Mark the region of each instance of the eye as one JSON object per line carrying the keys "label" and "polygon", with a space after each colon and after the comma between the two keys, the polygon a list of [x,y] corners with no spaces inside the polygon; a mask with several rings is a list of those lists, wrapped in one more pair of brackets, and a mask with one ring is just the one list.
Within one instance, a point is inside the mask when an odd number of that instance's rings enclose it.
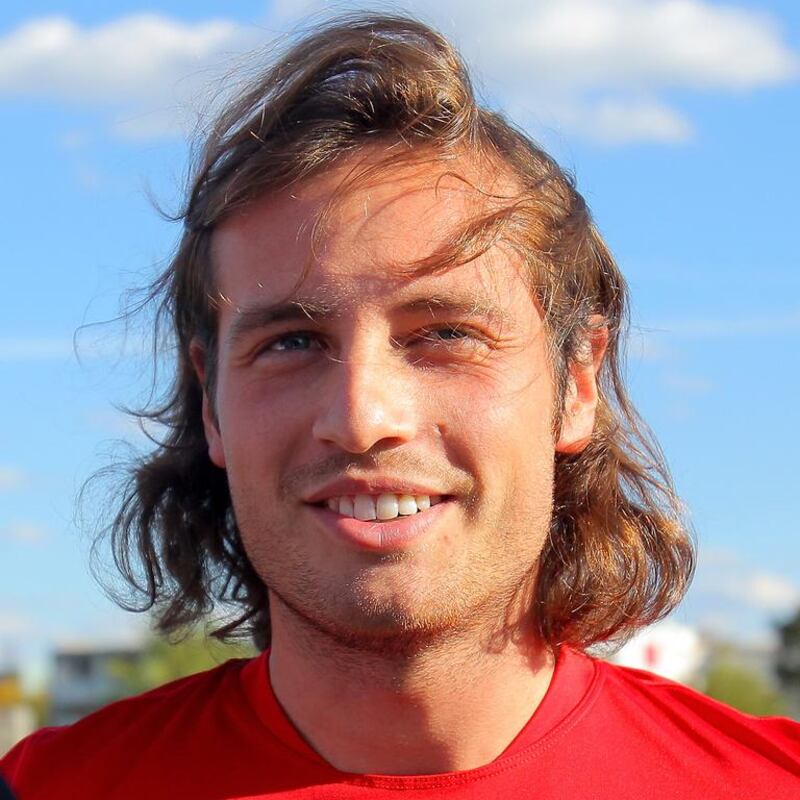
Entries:
{"label": "eye", "polygon": [[431,340],[443,340],[447,341],[465,338],[468,334],[462,329],[451,327],[445,327],[426,331],[424,338]]}
{"label": "eye", "polygon": [[315,333],[304,331],[296,331],[283,334],[272,339],[261,351],[266,352],[306,351],[312,349],[319,349],[320,343]]}
{"label": "eye", "polygon": [[472,345],[479,343],[483,338],[478,332],[466,326],[460,325],[446,325],[438,327],[426,329],[421,332],[420,337],[422,341],[430,343],[434,345],[459,344]]}

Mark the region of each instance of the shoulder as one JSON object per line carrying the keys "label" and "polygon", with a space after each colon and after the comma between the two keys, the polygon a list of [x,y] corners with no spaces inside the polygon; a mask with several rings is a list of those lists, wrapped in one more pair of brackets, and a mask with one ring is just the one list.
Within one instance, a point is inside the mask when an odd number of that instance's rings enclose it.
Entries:
{"label": "shoulder", "polygon": [[622,712],[635,713],[643,728],[659,726],[672,733],[676,741],[683,741],[713,752],[749,753],[776,763],[800,776],[800,724],[787,718],[777,717],[758,717],[747,714],[706,696],[694,689],[646,671],[613,665],[607,662],[597,662],[603,678],[605,700]]}
{"label": "shoulder", "polygon": [[0,774],[15,787],[22,781],[41,772],[41,765],[47,764],[48,772],[59,766],[75,765],[88,752],[96,757],[125,751],[125,744],[149,742],[164,729],[178,727],[184,729],[198,723],[201,716],[213,712],[214,706],[222,702],[230,702],[230,695],[240,689],[238,677],[247,660],[237,658],[210,670],[177,680],[147,692],[109,704],[69,726],[42,728],[21,741],[0,760]]}

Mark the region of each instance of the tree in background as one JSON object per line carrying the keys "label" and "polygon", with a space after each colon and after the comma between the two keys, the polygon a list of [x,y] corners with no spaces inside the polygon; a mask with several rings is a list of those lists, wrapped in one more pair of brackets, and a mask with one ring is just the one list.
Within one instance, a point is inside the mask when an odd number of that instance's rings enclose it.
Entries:
{"label": "tree in background", "polygon": [[785,703],[779,692],[770,686],[769,682],[754,670],[723,656],[711,664],[706,673],[703,691],[709,696],[747,713],[758,716],[771,716],[780,715],[785,712]]}
{"label": "tree in background", "polygon": [[139,693],[162,685],[170,681],[185,677],[214,667],[233,658],[249,658],[257,653],[252,646],[223,644],[193,630],[174,642],[152,635],[145,642],[140,657],[133,663],[121,661],[113,665],[114,676],[119,680],[122,692],[126,695]]}
{"label": "tree in background", "polygon": [[780,681],[787,689],[796,691],[800,690],[800,609],[798,609],[793,616],[784,624],[777,626],[777,630],[779,638],[779,647],[776,657],[776,672]]}
{"label": "tree in background", "polygon": [[786,623],[777,626],[779,641],[775,664],[776,674],[787,695],[794,700],[795,710],[800,710],[800,607]]}

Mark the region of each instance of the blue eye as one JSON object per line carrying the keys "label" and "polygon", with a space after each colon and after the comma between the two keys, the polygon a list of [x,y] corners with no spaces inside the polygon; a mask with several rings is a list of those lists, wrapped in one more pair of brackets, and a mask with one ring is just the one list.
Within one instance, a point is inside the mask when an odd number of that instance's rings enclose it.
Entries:
{"label": "blue eye", "polygon": [[275,351],[301,351],[310,349],[316,341],[313,334],[304,332],[293,332],[281,336],[276,339],[270,344],[269,349]]}

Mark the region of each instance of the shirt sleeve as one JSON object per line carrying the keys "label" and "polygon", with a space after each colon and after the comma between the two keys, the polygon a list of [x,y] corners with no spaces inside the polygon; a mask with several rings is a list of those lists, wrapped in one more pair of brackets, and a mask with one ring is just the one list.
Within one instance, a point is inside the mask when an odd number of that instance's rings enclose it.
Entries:
{"label": "shirt sleeve", "polygon": [[[0,776],[5,782],[10,790],[15,791],[22,779],[23,775],[29,768],[33,770],[34,755],[40,748],[58,729],[54,728],[43,728],[29,735],[18,743],[0,759]],[[0,791],[0,800],[5,800],[4,795]]]}

